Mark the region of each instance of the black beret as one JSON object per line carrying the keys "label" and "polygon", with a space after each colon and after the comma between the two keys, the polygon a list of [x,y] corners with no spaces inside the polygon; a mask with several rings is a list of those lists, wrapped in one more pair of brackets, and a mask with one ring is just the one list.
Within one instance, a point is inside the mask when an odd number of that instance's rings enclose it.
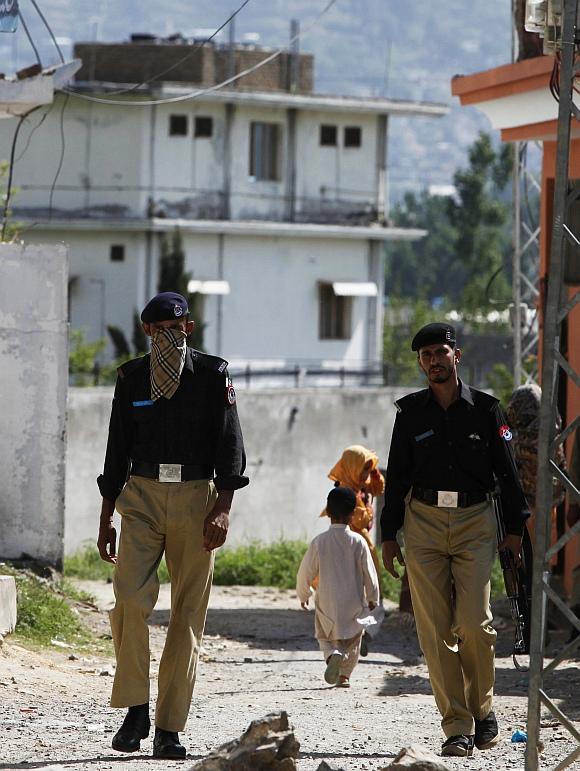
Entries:
{"label": "black beret", "polygon": [[328,494],[327,501],[327,511],[330,516],[337,516],[342,517],[352,512],[356,506],[356,495],[352,489],[345,487],[336,487]]}
{"label": "black beret", "polygon": [[411,347],[413,351],[418,351],[422,347],[434,344],[447,344],[454,348],[456,341],[456,332],[454,327],[448,324],[442,323],[429,323],[418,331],[412,341]]}
{"label": "black beret", "polygon": [[150,323],[175,319],[187,316],[188,312],[188,307],[187,300],[180,294],[173,292],[163,292],[152,298],[142,311],[140,320],[144,323]]}

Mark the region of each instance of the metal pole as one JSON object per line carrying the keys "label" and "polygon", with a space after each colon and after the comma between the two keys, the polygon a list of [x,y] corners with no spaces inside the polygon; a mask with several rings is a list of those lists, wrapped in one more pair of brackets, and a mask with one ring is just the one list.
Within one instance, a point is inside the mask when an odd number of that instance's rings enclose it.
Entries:
{"label": "metal pole", "polygon": [[556,170],[554,201],[554,218],[548,274],[548,288],[542,340],[542,393],[538,449],[538,470],[536,536],[532,598],[532,616],[527,731],[528,735],[525,759],[525,771],[537,771],[539,762],[538,751],[543,662],[544,618],[542,607],[544,600],[543,573],[550,568],[546,556],[550,533],[549,525],[552,499],[551,441],[555,433],[555,421],[558,373],[556,355],[559,348],[559,304],[562,290],[564,238],[563,228],[567,205],[570,134],[577,0],[564,0],[561,64],[560,69],[560,97],[558,119]]}
{"label": "metal pole", "polygon": [[512,286],[513,314],[512,318],[513,328],[513,376],[515,389],[522,384],[522,325],[521,292],[521,246],[520,242],[521,230],[521,183],[520,170],[521,166],[520,157],[521,144],[515,141],[514,146],[513,171],[513,221],[512,244],[513,251],[512,260]]}

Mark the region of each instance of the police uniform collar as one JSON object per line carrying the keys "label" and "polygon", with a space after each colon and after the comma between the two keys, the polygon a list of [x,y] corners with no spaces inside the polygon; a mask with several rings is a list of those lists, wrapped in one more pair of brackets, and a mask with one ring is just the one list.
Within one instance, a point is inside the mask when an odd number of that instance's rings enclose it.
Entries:
{"label": "police uniform collar", "polygon": [[194,349],[187,347],[186,356],[185,358],[184,369],[186,369],[193,373],[195,372],[194,361],[195,358]]}
{"label": "police uniform collar", "polygon": [[[464,383],[459,379],[459,398],[460,398],[467,402],[470,406],[474,406],[473,397],[469,386]],[[424,395],[423,402],[426,406],[430,401],[434,400],[434,396],[431,388],[430,387],[425,390]]]}
{"label": "police uniform collar", "polygon": [[467,384],[463,383],[459,378],[459,398],[461,398],[467,402],[472,406],[474,406],[474,402],[471,390]]}

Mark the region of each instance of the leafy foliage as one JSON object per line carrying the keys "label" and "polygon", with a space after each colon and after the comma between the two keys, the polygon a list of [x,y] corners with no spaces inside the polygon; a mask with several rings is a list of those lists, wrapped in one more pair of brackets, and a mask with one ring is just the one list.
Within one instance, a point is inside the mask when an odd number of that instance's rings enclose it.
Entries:
{"label": "leafy foliage", "polygon": [[[6,203],[6,199],[9,193],[6,185],[4,182],[8,175],[8,170],[9,166],[8,162],[0,162],[0,214],[3,214]],[[11,221],[12,215],[12,211],[9,207],[6,214],[7,225],[5,229],[4,238],[5,242],[12,242],[18,235],[21,227],[18,223]],[[10,188],[10,194],[12,198],[17,191],[15,188]],[[0,223],[0,228],[3,226]]]}
{"label": "leafy foliage", "polygon": [[78,329],[71,329],[69,339],[69,373],[72,383],[77,386],[82,386],[93,385],[98,378],[98,366],[96,366],[97,356],[105,349],[105,340],[103,339],[93,342],[86,342],[86,329],[82,328]]}
{"label": "leafy foliage", "polygon": [[436,313],[432,310],[431,305],[424,299],[408,299],[400,297],[391,296],[385,312],[385,320],[383,340],[384,359],[386,370],[386,381],[388,385],[412,386],[423,382],[423,376],[418,366],[416,353],[411,351],[410,343],[415,331],[431,321],[444,321],[444,311],[440,308]]}
{"label": "leafy foliage", "polygon": [[190,318],[196,323],[193,332],[189,337],[188,342],[192,347],[203,351],[203,332],[205,324],[201,323],[202,309],[201,305],[203,298],[198,293],[192,294],[188,292],[188,284],[192,277],[192,273],[185,271],[185,255],[182,237],[177,227],[170,238],[164,236],[161,249],[160,266],[160,275],[158,285],[158,292],[174,291],[181,294],[187,299],[190,312]]}
{"label": "leafy foliage", "polygon": [[[469,150],[469,165],[454,174],[455,196],[432,195],[426,190],[419,194],[407,193],[401,203],[391,212],[394,225],[426,229],[430,233],[419,242],[400,242],[388,247],[386,284],[388,296],[423,298],[429,301],[443,297],[461,305],[462,309],[473,314],[490,308],[494,302],[508,302],[510,297],[509,284],[501,268],[506,267],[511,245],[508,224],[510,207],[503,194],[511,175],[512,151],[508,144],[494,150],[490,136],[482,132]],[[493,291],[487,288],[493,282]]]}
{"label": "leafy foliage", "polygon": [[18,615],[15,633],[27,641],[47,646],[54,639],[71,644],[84,644],[90,641],[91,635],[82,625],[78,617],[67,600],[66,586],[50,583],[27,571],[18,570],[3,563],[0,567],[0,573],[14,576],[17,588]]}

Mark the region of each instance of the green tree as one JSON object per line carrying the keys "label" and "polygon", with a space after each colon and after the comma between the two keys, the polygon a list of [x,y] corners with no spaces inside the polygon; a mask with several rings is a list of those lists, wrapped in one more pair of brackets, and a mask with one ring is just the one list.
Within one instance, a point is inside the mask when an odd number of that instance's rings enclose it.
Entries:
{"label": "green tree", "polygon": [[474,313],[487,309],[495,303],[507,303],[510,299],[510,284],[506,276],[507,260],[510,250],[509,221],[510,205],[501,198],[511,177],[513,152],[510,145],[502,145],[499,151],[494,150],[489,134],[481,133],[468,151],[469,165],[467,169],[460,169],[453,175],[457,195],[448,199],[448,218],[456,233],[454,248],[456,265],[462,265],[466,271],[467,279],[461,295],[463,310]]}
{"label": "green tree", "polygon": [[104,350],[106,343],[105,339],[101,339],[94,342],[86,342],[86,329],[81,328],[79,329],[71,329],[69,337],[69,374],[72,384],[78,386],[86,386],[98,384],[100,370],[97,357]]}
{"label": "green tree", "polygon": [[394,225],[399,227],[423,229],[429,231],[427,236],[414,242],[404,241],[393,242],[387,246],[386,275],[386,291],[389,296],[413,298],[421,296],[429,300],[443,296],[458,300],[466,280],[466,272],[463,266],[455,266],[455,250],[456,232],[450,222],[448,212],[448,196],[430,195],[426,189],[417,194],[408,191],[401,203],[397,204],[391,214]]}
{"label": "green tree", "polygon": [[422,298],[414,299],[395,297],[391,297],[385,313],[383,345],[385,368],[385,380],[388,385],[413,386],[424,383],[424,377],[418,367],[416,352],[411,352],[410,343],[416,331],[429,322],[445,321],[445,311],[442,307],[434,311],[428,301]]}
{"label": "green tree", "polygon": [[495,302],[510,302],[508,259],[511,247],[509,228],[510,205],[505,193],[512,169],[512,150],[509,144],[495,150],[488,134],[481,133],[469,149],[467,167],[456,172],[454,176],[455,192],[453,196],[432,195],[426,189],[419,194],[407,193],[391,214],[394,225],[428,230],[428,236],[414,242],[396,242],[387,247],[386,290],[389,296],[433,299],[443,297],[461,306],[461,311],[475,317],[478,312],[489,310]]}
{"label": "green tree", "polygon": [[193,332],[188,339],[188,343],[199,350],[203,350],[203,332],[205,325],[201,323],[201,309],[202,297],[197,293],[192,294],[188,292],[188,284],[194,274],[185,271],[185,255],[182,237],[177,227],[169,238],[165,235],[162,240],[160,262],[160,273],[158,285],[158,292],[174,291],[182,294],[187,300],[190,311],[190,317],[196,324]]}

